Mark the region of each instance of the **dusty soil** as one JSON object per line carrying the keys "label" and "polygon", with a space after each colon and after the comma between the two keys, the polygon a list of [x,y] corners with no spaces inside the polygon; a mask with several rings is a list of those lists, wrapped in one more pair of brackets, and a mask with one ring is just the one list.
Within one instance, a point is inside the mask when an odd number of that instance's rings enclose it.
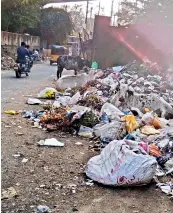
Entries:
{"label": "dusty soil", "polygon": [[[2,158],[2,189],[6,189],[9,187],[14,187],[19,195],[10,199],[2,200],[2,213],[19,213],[17,212],[30,213],[39,205],[48,205],[52,210],[52,212],[71,213],[74,206],[81,213],[146,213],[150,212],[154,213],[173,212],[173,204],[168,197],[159,190],[155,188],[155,184],[141,187],[123,189],[106,187],[95,183],[94,186],[86,186],[85,182],[86,178],[84,174],[84,167],[90,157],[98,154],[88,149],[90,140],[73,137],[66,133],[62,133],[57,131],[49,133],[40,129],[32,128],[30,123],[19,115],[5,115],[2,111]],[[9,109],[19,110],[22,109],[40,109],[40,106],[29,106],[25,104],[26,98],[17,92],[14,100],[9,97],[2,110]],[[61,148],[52,148],[38,147],[36,143],[41,139],[51,138],[54,137],[66,144]],[[21,90],[22,95],[35,94],[43,87],[43,83],[29,90]],[[76,192],[72,194],[71,184],[76,184]],[[17,158],[12,156],[19,152],[24,156]],[[45,83],[52,86],[52,80],[48,79]],[[28,159],[28,163],[22,163],[23,157]],[[82,147],[75,144],[78,141],[82,142]],[[20,136],[18,133],[24,133]]]}

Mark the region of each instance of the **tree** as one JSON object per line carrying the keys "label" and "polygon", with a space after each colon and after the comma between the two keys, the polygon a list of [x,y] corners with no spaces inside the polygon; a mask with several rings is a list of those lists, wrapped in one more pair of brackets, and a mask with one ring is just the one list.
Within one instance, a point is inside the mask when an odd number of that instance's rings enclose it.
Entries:
{"label": "tree", "polygon": [[117,15],[118,17],[118,23],[120,23],[123,25],[134,23],[143,18],[147,19],[150,23],[150,21],[152,22],[154,12],[161,13],[159,14],[163,17],[165,17],[165,24],[172,24],[173,16],[172,10],[173,6],[173,1],[171,0],[159,0],[161,1],[155,0],[137,0],[133,2],[132,2],[128,0],[123,0],[120,5],[120,9]]}
{"label": "tree", "polygon": [[81,5],[75,5],[69,10],[69,14],[71,18],[73,26],[73,29],[75,33],[80,33],[82,31],[85,21],[85,16],[83,11]]}
{"label": "tree", "polygon": [[47,41],[48,45],[53,44],[57,42],[62,43],[66,40],[66,36],[71,33],[72,29],[72,23],[69,14],[64,10],[60,8],[45,8],[47,9],[42,9],[41,14],[40,24],[40,28],[41,34],[43,39]]}
{"label": "tree", "polygon": [[14,32],[23,33],[26,29],[30,28],[34,28],[37,27],[39,19],[40,19],[40,9],[39,5],[35,5],[29,4],[24,3],[19,0],[15,0],[11,1],[12,0],[7,0],[2,2],[2,22],[1,20],[2,26],[2,30]]}

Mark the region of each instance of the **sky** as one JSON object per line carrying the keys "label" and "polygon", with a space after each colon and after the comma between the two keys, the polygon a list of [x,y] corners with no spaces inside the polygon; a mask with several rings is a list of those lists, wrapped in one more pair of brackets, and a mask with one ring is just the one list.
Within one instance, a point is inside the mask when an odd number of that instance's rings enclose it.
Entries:
{"label": "sky", "polygon": [[[101,6],[100,14],[103,15],[110,16],[111,12],[111,8],[112,0],[103,0],[97,1],[97,0],[93,2],[89,2],[89,12],[92,6],[93,8],[93,15],[98,14],[99,6],[99,1]],[[61,4],[59,3],[49,4],[44,7],[51,7],[49,6],[58,7],[64,5],[74,6],[73,5],[75,4],[82,5],[84,12],[86,12],[86,4],[88,3],[84,2],[74,3],[70,2],[72,3],[65,3],[67,4],[63,3]],[[122,1],[120,0],[114,0],[114,12],[115,14],[118,10],[118,2]]]}

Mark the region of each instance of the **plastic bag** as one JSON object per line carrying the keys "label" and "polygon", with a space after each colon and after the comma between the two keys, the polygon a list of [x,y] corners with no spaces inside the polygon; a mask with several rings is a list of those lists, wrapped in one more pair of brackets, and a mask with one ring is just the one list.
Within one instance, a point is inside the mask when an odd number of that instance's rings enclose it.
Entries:
{"label": "plastic bag", "polygon": [[19,114],[20,113],[14,110],[7,110],[3,113],[13,115]]}
{"label": "plastic bag", "polygon": [[98,69],[98,64],[95,60],[94,62],[92,62],[91,68],[96,69]]}
{"label": "plastic bag", "polygon": [[98,137],[110,139],[111,141],[117,139],[121,139],[126,135],[126,131],[124,123],[118,122],[119,121],[115,121],[110,123],[105,124],[101,123],[93,127],[94,131],[94,134]]}
{"label": "plastic bag", "polygon": [[122,69],[123,71],[124,66],[115,66],[117,67],[112,67],[113,71],[120,72]]}
{"label": "plastic bag", "polygon": [[36,143],[40,146],[46,146],[59,147],[63,147],[64,145],[65,144],[61,142],[54,138],[50,138],[52,139],[41,140],[38,142]]}
{"label": "plastic bag", "polygon": [[159,119],[155,117],[154,119],[149,121],[149,124],[153,126],[157,129],[161,129],[162,127],[161,123]]}
{"label": "plastic bag", "polygon": [[109,119],[112,120],[120,120],[120,116],[123,116],[124,115],[118,108],[113,105],[109,103],[106,103],[102,106],[101,110],[101,114],[106,113]]}
{"label": "plastic bag", "polygon": [[143,123],[145,124],[149,124],[149,120],[150,121],[154,119],[154,114],[152,110],[151,112],[147,112],[147,113],[143,115],[142,120]]}
{"label": "plastic bag", "polygon": [[160,120],[155,116],[153,112],[147,112],[147,113],[143,115],[142,119],[142,123],[143,122],[148,125],[149,124],[153,126],[157,129],[161,129],[162,127]]}
{"label": "plastic bag", "polygon": [[160,134],[160,132],[153,127],[151,126],[145,126],[141,128],[141,131],[143,134],[150,135]]}
{"label": "plastic bag", "polygon": [[126,128],[128,133],[132,133],[135,129],[137,129],[139,125],[137,121],[136,120],[134,115],[127,115],[125,116],[121,119],[126,121]]}
{"label": "plastic bag", "polygon": [[89,128],[90,127],[81,126],[79,131],[78,134],[78,135],[83,137],[92,138],[93,136],[93,129]]}
{"label": "plastic bag", "polygon": [[38,95],[39,99],[40,98],[55,99],[56,93],[57,91],[53,88],[45,88],[45,89],[41,91]]}
{"label": "plastic bag", "polygon": [[71,105],[73,105],[77,103],[81,98],[80,92],[78,92],[73,96],[72,96],[71,100],[70,104],[71,102]]}
{"label": "plastic bag", "polygon": [[71,101],[71,97],[67,96],[60,96],[56,98],[56,101],[63,105],[64,106],[70,105]]}
{"label": "plastic bag", "polygon": [[149,147],[149,154],[156,157],[161,157],[162,155],[159,149],[156,145],[152,144],[150,144]]}
{"label": "plastic bag", "polygon": [[[130,145],[127,145],[125,141],[116,141],[116,140],[109,143],[103,150],[100,155],[91,158],[87,164],[85,171],[87,176],[93,180],[106,185],[118,186],[141,185],[148,184],[152,179],[155,173],[157,166],[157,162],[155,158],[146,154],[143,154],[139,151],[143,148],[136,144],[134,151]],[[138,148],[138,153],[135,152]]]}
{"label": "plastic bag", "polygon": [[27,103],[27,104],[32,105],[38,105],[43,103],[38,99],[32,98],[28,98]]}

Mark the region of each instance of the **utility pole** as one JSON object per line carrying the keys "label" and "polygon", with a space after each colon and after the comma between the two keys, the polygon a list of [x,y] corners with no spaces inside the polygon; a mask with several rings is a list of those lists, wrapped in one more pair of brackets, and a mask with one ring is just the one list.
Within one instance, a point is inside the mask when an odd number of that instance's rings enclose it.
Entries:
{"label": "utility pole", "polygon": [[112,0],[111,9],[111,19],[113,15],[113,13],[114,1],[115,0]]}
{"label": "utility pole", "polygon": [[101,4],[99,0],[99,6],[98,15],[100,15],[100,10]]}
{"label": "utility pole", "polygon": [[113,26],[115,26],[115,20],[116,14],[114,14]]}
{"label": "utility pole", "polygon": [[90,18],[92,18],[93,7],[91,7],[90,12]]}
{"label": "utility pole", "polygon": [[85,19],[85,23],[87,26],[88,16],[88,12],[89,4],[89,0],[87,0],[86,15]]}

